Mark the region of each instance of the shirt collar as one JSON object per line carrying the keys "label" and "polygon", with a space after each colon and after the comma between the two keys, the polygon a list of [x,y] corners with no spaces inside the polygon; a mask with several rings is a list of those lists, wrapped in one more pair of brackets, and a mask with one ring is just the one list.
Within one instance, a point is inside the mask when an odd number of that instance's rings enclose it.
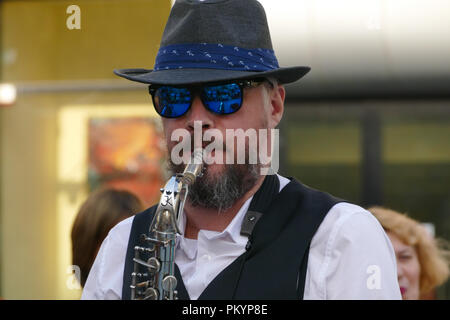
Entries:
{"label": "shirt collar", "polygon": [[[247,199],[233,219],[229,224],[226,229],[221,232],[214,231],[208,230],[199,230],[199,237],[201,233],[201,235],[205,237],[209,240],[218,239],[224,239],[236,243],[246,241],[247,237],[242,236],[240,233],[242,223],[250,205],[253,195],[248,199]],[[184,210],[180,220],[179,228],[184,232],[186,225],[186,218]],[[186,240],[184,244],[188,241],[196,241],[191,239],[185,239],[184,236],[177,234],[176,243],[176,247],[180,247],[180,241]],[[284,177],[277,175],[280,180],[280,191],[290,181]]]}
{"label": "shirt collar", "polygon": [[[199,230],[199,237],[202,236],[209,240],[222,239],[230,241],[235,243],[242,242],[242,237],[240,233],[242,222],[251,202],[253,196],[248,199],[245,202],[241,207],[238,212],[233,219],[225,229],[221,232],[209,230]],[[184,210],[182,216],[180,220],[180,229],[184,231],[186,226],[186,216]],[[185,240],[184,236],[177,235],[176,242],[177,247]]]}

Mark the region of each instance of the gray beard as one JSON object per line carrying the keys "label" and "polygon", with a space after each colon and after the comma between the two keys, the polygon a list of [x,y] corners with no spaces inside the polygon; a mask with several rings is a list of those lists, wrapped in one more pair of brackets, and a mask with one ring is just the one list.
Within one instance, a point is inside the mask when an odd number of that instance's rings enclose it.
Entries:
{"label": "gray beard", "polygon": [[[213,175],[208,171],[208,167],[205,163],[206,168],[202,177],[197,178],[195,182],[189,189],[187,200],[193,207],[199,207],[209,209],[214,209],[220,212],[231,208],[235,202],[244,196],[256,183],[260,175],[260,165],[256,164],[229,164],[225,165],[225,171],[221,174]],[[185,165],[176,165],[171,161],[169,156],[169,169],[173,174],[184,172]]]}

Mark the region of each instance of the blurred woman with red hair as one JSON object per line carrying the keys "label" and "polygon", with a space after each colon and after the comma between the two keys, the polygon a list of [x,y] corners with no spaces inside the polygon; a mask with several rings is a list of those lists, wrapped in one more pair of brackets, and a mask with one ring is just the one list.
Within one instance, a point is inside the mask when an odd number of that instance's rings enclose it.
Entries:
{"label": "blurred woman with red hair", "polygon": [[449,251],[444,248],[445,241],[434,238],[421,223],[411,218],[404,214],[388,209],[380,207],[372,207],[368,209],[379,221],[385,230],[391,241],[396,255],[398,279],[403,300],[418,300],[423,298],[430,294],[434,289],[445,282],[449,276]]}

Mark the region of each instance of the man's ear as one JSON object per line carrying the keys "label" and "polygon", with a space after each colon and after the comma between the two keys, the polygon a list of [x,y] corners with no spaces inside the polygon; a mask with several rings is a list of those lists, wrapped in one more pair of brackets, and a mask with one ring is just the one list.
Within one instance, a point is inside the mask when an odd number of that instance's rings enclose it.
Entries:
{"label": "man's ear", "polygon": [[270,127],[273,128],[277,127],[282,118],[284,111],[284,106],[286,91],[283,85],[275,84],[273,89],[269,91],[271,107],[270,110]]}

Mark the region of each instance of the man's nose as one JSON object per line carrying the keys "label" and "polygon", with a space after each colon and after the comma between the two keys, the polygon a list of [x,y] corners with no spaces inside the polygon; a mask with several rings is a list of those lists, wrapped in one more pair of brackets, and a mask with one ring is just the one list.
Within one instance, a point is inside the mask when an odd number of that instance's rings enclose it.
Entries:
{"label": "man's nose", "polygon": [[193,133],[194,127],[194,122],[199,121],[201,122],[202,131],[209,129],[214,127],[214,116],[211,112],[206,109],[201,100],[197,95],[193,101],[190,109],[186,115],[186,119],[185,128]]}

